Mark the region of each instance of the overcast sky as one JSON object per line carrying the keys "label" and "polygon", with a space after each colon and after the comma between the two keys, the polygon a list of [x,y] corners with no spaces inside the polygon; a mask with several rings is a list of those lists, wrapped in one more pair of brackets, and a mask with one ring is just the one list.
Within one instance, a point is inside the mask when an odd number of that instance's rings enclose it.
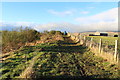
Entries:
{"label": "overcast sky", "polygon": [[0,21],[0,27],[9,29],[13,27],[13,28],[21,26],[28,26],[33,28],[39,31],[50,30],[57,30],[73,32],[90,31],[103,31],[114,30],[118,30],[118,3],[116,2],[3,2],[2,5],[2,14],[0,17],[2,17],[2,19]]}

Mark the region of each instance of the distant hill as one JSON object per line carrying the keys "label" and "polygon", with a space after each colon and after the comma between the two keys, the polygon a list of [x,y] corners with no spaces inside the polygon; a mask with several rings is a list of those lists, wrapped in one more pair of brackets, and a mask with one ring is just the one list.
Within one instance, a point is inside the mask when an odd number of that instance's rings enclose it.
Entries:
{"label": "distant hill", "polygon": [[0,30],[6,30],[10,31],[18,27],[12,26],[2,26],[2,28],[0,28]]}
{"label": "distant hill", "polygon": [[[20,26],[2,26],[0,29],[0,31],[8,30],[9,31],[16,30],[22,26]],[[26,26],[23,26],[22,25],[23,30]]]}

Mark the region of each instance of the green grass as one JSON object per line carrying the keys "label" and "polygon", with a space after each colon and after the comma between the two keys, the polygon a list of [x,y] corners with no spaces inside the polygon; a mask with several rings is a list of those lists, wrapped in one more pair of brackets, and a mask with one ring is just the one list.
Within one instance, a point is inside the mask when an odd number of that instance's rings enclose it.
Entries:
{"label": "green grass", "polygon": [[[3,61],[3,65],[1,69],[0,70],[2,73],[2,78],[6,80],[8,80],[5,78],[14,78],[19,77],[22,72],[28,67],[31,61],[34,57],[38,56],[38,58],[35,62],[34,66],[33,67],[33,72],[34,72],[31,77],[34,78],[36,77],[36,79],[40,78],[42,76],[60,76],[64,77],[69,76],[75,77],[73,76],[83,76],[91,78],[108,78],[112,79],[115,78],[119,78],[119,76],[117,70],[117,65],[113,64],[111,64],[108,62],[104,61],[104,59],[97,57],[92,53],[91,53],[87,47],[77,45],[71,41],[69,42],[69,38],[64,36],[64,38],[68,38],[64,40],[66,41],[60,41],[52,43],[49,43],[39,44],[35,46],[28,46],[24,47],[17,51],[13,53],[16,56],[6,59],[7,60]],[[66,42],[67,39],[69,43]]]}
{"label": "green grass", "polygon": [[2,71],[2,77],[0,78],[7,78],[5,77],[10,78],[15,78],[17,76],[21,76],[19,75],[23,72],[21,71],[24,71],[27,66],[28,66],[29,62],[36,54],[37,53],[33,52],[31,47],[25,47],[27,48],[22,48],[22,49],[13,53],[15,56],[7,59],[4,61],[3,60],[2,67],[3,67],[1,71]]}
{"label": "green grass", "polygon": [[94,42],[99,43],[100,39],[102,39],[102,43],[106,45],[115,45],[115,40],[118,40],[118,37],[111,37],[99,36],[90,36],[87,38],[91,37],[89,38],[93,37],[93,41],[96,41]]}
{"label": "green grass", "polygon": [[[38,46],[44,48],[45,50],[45,54],[42,54],[38,60],[36,62],[34,66],[35,76],[33,77],[40,78],[42,76],[74,76],[72,77],[77,76],[85,76],[93,78],[116,78],[118,77],[117,70],[115,69],[117,66],[112,64],[112,66],[109,62],[105,62],[104,59],[103,59],[99,57],[94,56],[94,54],[92,53],[86,48],[82,46],[79,46],[78,50],[77,48],[75,53],[74,51],[75,47],[73,46],[72,45],[70,49],[68,45],[67,47],[61,46],[56,47],[54,46],[50,46],[45,44],[46,46],[42,47],[44,46]],[[83,50],[81,51],[79,53],[79,50]],[[66,51],[63,50],[65,49]]]}
{"label": "green grass", "polygon": [[[118,40],[118,53],[120,53],[120,44],[119,46],[120,42],[120,37],[113,37],[99,36],[89,36],[86,38],[89,42],[91,39],[92,38],[93,38],[93,42],[96,42],[94,43],[99,44],[101,38],[102,40],[102,46],[105,51],[110,51],[114,52],[115,48],[115,40]],[[107,46],[107,47],[106,48],[106,46]]]}

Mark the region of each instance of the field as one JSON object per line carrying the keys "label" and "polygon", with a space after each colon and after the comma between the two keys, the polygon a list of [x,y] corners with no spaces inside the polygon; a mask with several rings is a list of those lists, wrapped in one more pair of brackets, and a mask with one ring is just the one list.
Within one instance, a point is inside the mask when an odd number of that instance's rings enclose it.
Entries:
{"label": "field", "polygon": [[102,43],[106,45],[115,45],[115,40],[118,40],[118,37],[111,37],[99,36],[88,36],[91,38],[92,37],[94,42],[99,43],[100,39],[102,39]]}
{"label": "field", "polygon": [[46,1],[22,0],[19,1],[15,0],[9,1],[11,0],[3,0],[1,2],[2,14],[3,12],[2,18],[0,21],[0,80],[67,80],[65,79],[73,80],[77,80],[75,79],[82,80],[120,80],[120,31],[118,27],[120,22],[118,20],[118,13],[120,8],[120,4],[117,4],[117,2],[110,2],[107,0],[99,0],[95,2],[91,0],[89,1],[70,0],[62,1],[63,0]]}
{"label": "field", "polygon": [[8,78],[30,78],[34,80],[34,78],[38,79],[42,77],[44,77],[44,78],[52,76],[57,77],[79,77],[83,78],[83,77],[88,79],[95,78],[103,78],[118,79],[120,74],[118,70],[118,66],[114,64],[111,64],[102,58],[100,57],[95,56],[92,52],[90,52],[88,48],[84,46],[78,45],[68,37],[66,36],[64,36],[64,41],[58,41],[50,43],[44,43],[38,44],[35,46],[28,46],[21,48],[18,50],[8,55],[2,57],[8,57],[9,55],[9,58],[5,59],[1,65],[2,65],[2,68],[0,70],[2,73],[2,79],[8,80]]}
{"label": "field", "polygon": [[102,42],[102,47],[105,49],[109,48],[107,49],[110,50],[110,48],[113,52],[115,49],[115,40],[118,40],[118,51],[120,54],[120,47],[119,46],[120,42],[119,39],[120,41],[119,37],[112,37],[106,36],[108,37],[104,36],[88,36],[86,39],[90,41],[91,39],[92,38],[93,38],[93,42],[97,44],[99,44],[101,38]]}

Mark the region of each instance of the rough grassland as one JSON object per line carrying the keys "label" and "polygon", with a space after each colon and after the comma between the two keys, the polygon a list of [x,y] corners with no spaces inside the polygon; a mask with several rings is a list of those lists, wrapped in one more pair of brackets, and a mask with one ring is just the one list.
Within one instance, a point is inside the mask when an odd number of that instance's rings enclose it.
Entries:
{"label": "rough grassland", "polygon": [[[87,47],[77,45],[74,41],[70,40],[69,37],[65,36],[64,37],[64,41],[55,41],[57,42],[39,44],[35,46],[28,46],[24,47],[18,51],[13,53],[15,56],[12,57],[3,61],[2,68],[0,70],[2,73],[2,78],[6,80],[9,80],[6,78],[18,78],[23,76],[19,76],[24,73],[23,79],[24,78],[28,77],[26,75],[33,80],[36,79],[43,78],[41,77],[47,78],[53,76],[51,77],[64,78],[68,77],[72,78],[75,77],[87,79],[92,79],[102,78],[115,79],[119,79],[120,77],[119,78],[120,72],[119,74],[118,66],[114,64],[111,64],[105,60],[99,57],[97,57],[92,53],[91,53]],[[29,66],[31,70],[31,71],[29,74],[25,73],[26,69],[28,69]],[[35,64],[31,64],[31,62],[33,63]],[[37,55],[37,59],[36,57]]]}

